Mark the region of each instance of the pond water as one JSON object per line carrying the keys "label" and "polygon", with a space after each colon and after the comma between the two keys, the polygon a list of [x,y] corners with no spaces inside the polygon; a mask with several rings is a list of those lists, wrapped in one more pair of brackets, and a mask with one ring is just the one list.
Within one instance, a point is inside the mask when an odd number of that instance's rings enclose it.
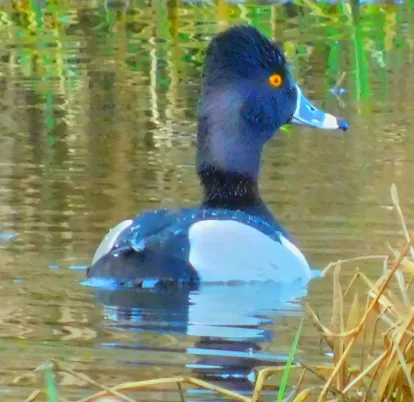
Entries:
{"label": "pond water", "polygon": [[[150,292],[98,292],[82,285],[86,267],[105,232],[115,224],[146,209],[196,205],[201,194],[194,170],[195,116],[204,48],[215,33],[235,23],[250,23],[283,43],[294,73],[309,98],[329,112],[348,119],[351,129],[345,134],[294,127],[281,133],[266,146],[261,177],[262,196],[296,241],[314,267],[320,269],[333,260],[388,252],[386,242],[397,246],[403,238],[395,211],[391,211],[390,185],[396,182],[408,226],[414,227],[414,131],[414,5],[412,1],[354,6],[303,2],[301,6],[290,3],[143,1],[70,1],[55,2],[39,1],[0,2],[0,223],[1,237],[0,321],[1,399],[9,401],[22,401],[39,383],[34,376],[20,376],[53,357],[105,384],[181,374],[195,375],[248,391],[250,370],[257,365],[278,364],[285,361],[304,310],[301,301],[286,301],[303,295],[323,316],[330,313],[329,279],[315,279],[307,290],[275,288],[268,285],[222,289],[213,286],[206,292],[164,299]],[[310,362],[329,361],[315,331],[307,321],[297,356]],[[68,374],[57,378],[66,397],[84,397],[95,388]],[[141,400],[179,400],[176,391],[143,392]],[[213,396],[193,389],[187,399],[211,400]],[[372,276],[381,271],[381,263],[360,264]],[[345,268],[345,279],[352,276],[354,267]]]}

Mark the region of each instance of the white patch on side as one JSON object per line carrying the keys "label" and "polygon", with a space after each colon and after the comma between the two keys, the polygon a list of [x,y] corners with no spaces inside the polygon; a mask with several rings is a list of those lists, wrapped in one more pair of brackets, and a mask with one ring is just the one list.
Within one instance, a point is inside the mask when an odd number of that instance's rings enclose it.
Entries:
{"label": "white patch on side", "polygon": [[93,257],[91,265],[92,265],[111,250],[114,245],[120,234],[132,224],[133,220],[125,220],[120,223],[113,228],[109,230],[109,231],[104,238],[98,247]]}
{"label": "white patch on side", "polygon": [[193,224],[189,229],[190,254],[189,261],[199,274],[202,282],[257,281],[273,281],[283,283],[291,283],[298,280],[306,284],[311,278],[311,270],[305,258],[297,248],[281,235],[281,242],[277,242],[254,228],[240,222],[229,220],[205,220]]}

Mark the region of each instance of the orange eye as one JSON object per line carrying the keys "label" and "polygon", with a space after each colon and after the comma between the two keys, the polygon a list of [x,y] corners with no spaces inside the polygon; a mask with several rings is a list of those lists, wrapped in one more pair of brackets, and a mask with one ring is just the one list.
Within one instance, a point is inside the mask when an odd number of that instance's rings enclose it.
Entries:
{"label": "orange eye", "polygon": [[274,74],[269,77],[269,82],[272,86],[277,88],[281,86],[283,81],[282,76],[278,74]]}

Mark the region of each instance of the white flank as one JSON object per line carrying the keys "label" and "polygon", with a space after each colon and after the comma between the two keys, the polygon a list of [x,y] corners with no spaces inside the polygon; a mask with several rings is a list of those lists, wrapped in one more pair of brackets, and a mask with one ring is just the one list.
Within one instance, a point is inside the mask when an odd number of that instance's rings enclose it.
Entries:
{"label": "white flank", "polygon": [[93,257],[91,265],[92,265],[97,261],[103,256],[110,252],[116,241],[121,233],[132,224],[133,220],[125,220],[120,223],[113,228],[109,230],[109,231],[104,238],[98,247]]}
{"label": "white flank", "polygon": [[305,285],[311,278],[311,270],[303,255],[292,243],[282,236],[280,242],[275,241],[259,231],[245,224],[231,220],[205,220],[193,224],[189,229],[190,252],[189,261],[199,274],[202,282],[222,283],[232,281],[273,281],[281,283],[291,283],[299,280]]}

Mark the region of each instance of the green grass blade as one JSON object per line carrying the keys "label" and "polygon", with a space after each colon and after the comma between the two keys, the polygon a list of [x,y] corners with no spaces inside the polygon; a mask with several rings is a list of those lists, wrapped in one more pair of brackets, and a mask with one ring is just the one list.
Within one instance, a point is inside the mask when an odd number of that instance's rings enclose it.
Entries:
{"label": "green grass blade", "polygon": [[58,393],[56,384],[54,376],[54,374],[50,368],[46,368],[44,373],[45,383],[46,388],[49,399],[49,402],[58,402]]}
{"label": "green grass blade", "polygon": [[288,360],[284,371],[282,377],[277,400],[278,402],[282,402],[284,398],[284,396],[287,386],[289,375],[289,374],[292,364],[297,348],[299,341],[302,329],[303,323],[303,318],[302,318],[294,339],[293,343],[290,350]]}

